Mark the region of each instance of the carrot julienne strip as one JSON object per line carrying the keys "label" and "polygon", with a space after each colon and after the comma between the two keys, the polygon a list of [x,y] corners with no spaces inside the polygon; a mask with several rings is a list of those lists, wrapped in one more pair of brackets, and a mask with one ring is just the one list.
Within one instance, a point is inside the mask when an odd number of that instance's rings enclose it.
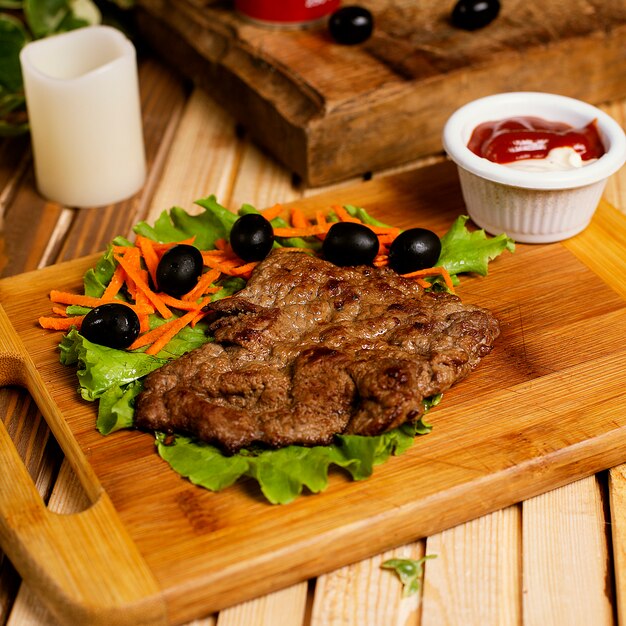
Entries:
{"label": "carrot julienne strip", "polygon": [[436,267],[420,270],[406,274],[402,274],[403,277],[408,278],[423,278],[429,276],[436,276],[440,275],[444,280],[444,282],[450,291],[454,293],[454,286],[451,279],[449,272],[442,266],[436,266]]}
{"label": "carrot julienne strip", "polygon": [[155,248],[154,243],[151,239],[142,236],[138,236],[136,242],[142,254],[145,263],[153,283],[153,285],[157,285],[156,273],[159,262],[159,257]]}
{"label": "carrot julienne strip", "polygon": [[203,257],[207,256],[208,257],[213,257],[217,258],[234,256],[234,254],[230,254],[226,249],[220,249],[218,248],[214,250],[210,250],[202,251],[201,253]]}
{"label": "carrot julienne strip", "polygon": [[230,272],[232,276],[242,276],[249,273],[258,265],[259,261],[254,261],[231,269]]}
{"label": "carrot julienne strip", "polygon": [[178,318],[177,318],[166,324],[167,328],[146,351],[146,354],[155,355],[162,350],[173,337],[198,315],[198,310],[195,309]]}
{"label": "carrot julienne strip", "polygon": [[208,267],[213,269],[217,269],[224,273],[228,274],[231,270],[241,264],[241,260],[237,258],[227,259],[212,259],[209,257],[204,258],[204,264]]}
{"label": "carrot julienne strip", "polygon": [[142,347],[151,343],[155,340],[165,332],[165,327],[168,323],[166,323],[155,328],[151,330],[148,330],[142,334],[129,346],[128,350],[134,350],[138,348]]}
{"label": "carrot julienne strip", "polygon": [[328,229],[326,226],[313,225],[306,228],[274,228],[274,235],[278,237],[300,237],[315,236],[326,233]]}
{"label": "carrot julienne strip", "polygon": [[128,275],[136,284],[138,289],[142,291],[148,299],[154,306],[159,313],[166,319],[172,318],[172,313],[155,292],[152,291],[141,275],[141,273],[122,256],[116,255],[115,258],[125,270]]}
{"label": "carrot julienne strip", "polygon": [[261,214],[269,221],[277,217],[281,214],[283,210],[283,206],[279,203],[278,203],[262,211]]}
{"label": "carrot julienne strip", "polygon": [[157,254],[161,255],[172,247],[185,244],[189,245],[193,245],[196,239],[195,235],[188,238],[182,240],[170,242],[158,242],[151,240],[154,248]]}
{"label": "carrot julienne strip", "polygon": [[52,290],[49,295],[51,302],[56,304],[77,305],[92,308],[105,304],[112,303],[118,303],[128,306],[132,309],[139,315],[153,312],[152,308],[143,307],[136,304],[135,305],[115,298],[109,299],[100,298],[56,290]]}
{"label": "carrot julienne strip", "polygon": [[317,225],[320,226],[325,226],[327,223],[326,216],[324,212],[318,209],[315,213],[315,220]]}
{"label": "carrot julienne strip", "polygon": [[126,276],[123,268],[119,264],[115,269],[110,281],[105,290],[102,296],[103,299],[111,299],[115,297],[119,292],[125,281]]}
{"label": "carrot julienne strip", "polygon": [[[198,282],[195,287],[191,289],[188,293],[182,296],[182,300],[193,301],[202,296],[211,285],[214,282],[220,277],[221,272],[219,269],[211,268],[199,277]],[[219,289],[217,287],[213,293]]]}
{"label": "carrot julienne strip", "polygon": [[51,317],[43,316],[39,318],[38,322],[42,328],[50,330],[61,330],[65,331],[70,329],[73,326],[80,327],[85,316],[81,315],[82,316],[60,317]]}
{"label": "carrot julienne strip", "polygon": [[[179,299],[173,297],[163,293],[159,293],[158,295],[166,305],[176,308],[180,310],[191,311],[198,311],[203,305],[194,301],[186,301]],[[220,288],[215,288],[216,293]]]}
{"label": "carrot julienne strip", "polygon": [[293,207],[291,210],[290,217],[291,223],[294,228],[307,228],[311,226],[310,222],[306,217],[301,209],[297,207]]}
{"label": "carrot julienne strip", "polygon": [[332,208],[335,213],[340,221],[344,222],[363,223],[357,218],[352,217],[344,207],[340,205],[333,205]]}

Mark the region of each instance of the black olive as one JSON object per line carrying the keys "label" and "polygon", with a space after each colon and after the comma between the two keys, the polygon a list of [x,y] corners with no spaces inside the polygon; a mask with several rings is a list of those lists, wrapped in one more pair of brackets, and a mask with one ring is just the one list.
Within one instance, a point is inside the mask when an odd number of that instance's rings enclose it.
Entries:
{"label": "black olive", "polygon": [[391,244],[389,250],[389,264],[397,273],[404,274],[432,267],[437,263],[441,252],[441,242],[438,236],[430,230],[419,228],[413,228],[400,233]]}
{"label": "black olive", "polygon": [[267,256],[272,248],[274,241],[273,228],[269,221],[261,215],[252,213],[241,216],[233,225],[230,234],[230,243],[233,250],[241,259],[249,262],[262,260]]}
{"label": "black olive", "polygon": [[452,24],[458,28],[470,31],[477,30],[484,27],[490,23],[498,16],[500,9],[500,4],[499,0],[459,0],[453,9],[451,18]]}
{"label": "black olive", "polygon": [[124,349],[131,345],[138,336],[140,331],[140,324],[137,314],[130,307],[120,303],[107,303],[93,308],[83,319],[80,332],[84,338],[93,343],[117,349]]}
{"label": "black olive", "polygon": [[157,289],[173,297],[179,297],[190,291],[196,284],[198,279],[202,273],[203,265],[202,253],[195,247],[187,244],[179,244],[168,250],[162,257],[157,267],[156,273]]}
{"label": "black olive", "polygon": [[325,237],[322,248],[323,256],[329,261],[339,266],[370,265],[379,251],[379,242],[375,233],[365,225],[349,222],[339,222],[332,225]]}
{"label": "black olive", "polygon": [[367,40],[372,35],[374,24],[373,14],[367,9],[363,7],[355,5],[349,5],[341,8],[331,14],[328,23],[329,32],[332,38],[338,43],[346,45],[354,45],[359,44]]}

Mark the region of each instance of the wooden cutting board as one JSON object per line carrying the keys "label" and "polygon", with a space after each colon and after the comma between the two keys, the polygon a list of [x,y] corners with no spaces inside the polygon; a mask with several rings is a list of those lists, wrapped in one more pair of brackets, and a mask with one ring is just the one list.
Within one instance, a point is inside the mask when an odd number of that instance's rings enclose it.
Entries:
{"label": "wooden cutting board", "polygon": [[[540,246],[518,245],[515,254],[506,253],[492,263],[488,277],[465,277],[457,292],[464,300],[491,308],[501,321],[502,334],[494,350],[470,377],[456,386],[429,415],[433,433],[419,438],[408,452],[377,468],[369,480],[353,483],[340,471],[333,472],[327,492],[305,495],[287,506],[267,505],[252,482],[243,482],[220,493],[204,491],[178,476],[156,455],[152,435],[127,430],[103,438],[95,431],[95,406],[79,399],[74,369],[59,365],[56,347],[60,334],[40,329],[35,320],[50,310],[47,294],[51,288],[80,289],[83,272],[94,263],[94,256],[0,281],[0,301],[6,314],[0,320],[0,383],[27,386],[78,474],[93,506],[80,514],[61,516],[46,511],[4,428],[0,428],[0,542],[16,567],[59,617],[69,623],[126,624],[179,623],[311,577],[452,526],[626,461],[626,254],[626,217],[603,201],[587,231],[564,243]],[[454,167],[447,163],[366,183],[298,202],[308,212],[338,202],[360,204],[380,219],[404,227],[420,225],[443,233],[464,208]]]}
{"label": "wooden cutting board", "polygon": [[626,57],[622,51],[626,31],[626,0],[544,0],[539,3],[526,0],[506,0],[496,21],[476,32],[461,31],[449,23],[454,0],[361,0],[373,12],[376,26],[372,38],[357,46],[341,46],[330,40],[325,21],[306,29],[279,30],[258,26],[236,15],[232,2],[211,0],[137,0],[139,23],[142,36],[167,63],[203,87],[284,165],[313,187],[412,161],[441,150],[440,133],[447,118],[456,108],[478,97],[502,91],[548,91],[576,97],[596,104],[626,95]]}

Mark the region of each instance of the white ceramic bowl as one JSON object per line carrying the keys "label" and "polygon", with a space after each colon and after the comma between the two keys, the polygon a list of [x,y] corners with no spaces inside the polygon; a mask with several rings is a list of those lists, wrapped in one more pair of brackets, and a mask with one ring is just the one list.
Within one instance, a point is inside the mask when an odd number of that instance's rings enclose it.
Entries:
{"label": "white ceramic bowl", "polygon": [[[562,240],[581,232],[589,223],[598,205],[608,177],[620,169],[626,160],[626,136],[618,123],[601,110],[587,103],[561,95],[531,92],[510,92],[485,97],[471,102],[458,109],[448,120],[443,130],[443,146],[450,158],[457,164],[463,195],[468,213],[478,226],[493,234],[504,232],[517,241],[527,243],[547,243]],[[516,116],[533,116],[566,123],[574,127],[582,127],[595,119],[606,153],[596,161],[575,170],[531,172],[514,169],[488,160],[473,153],[467,145],[474,128],[483,122],[499,120]]]}

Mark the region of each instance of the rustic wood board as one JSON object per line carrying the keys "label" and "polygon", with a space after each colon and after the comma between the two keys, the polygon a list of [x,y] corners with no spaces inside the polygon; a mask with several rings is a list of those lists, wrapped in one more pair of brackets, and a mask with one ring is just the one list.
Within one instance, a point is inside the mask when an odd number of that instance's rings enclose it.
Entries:
{"label": "rustic wood board", "polygon": [[[515,254],[505,254],[493,263],[488,277],[466,277],[458,291],[464,300],[492,308],[501,321],[503,332],[495,349],[470,377],[445,394],[443,403],[429,414],[434,432],[418,439],[407,453],[380,466],[369,480],[354,483],[337,470],[326,493],[304,496],[286,506],[267,505],[251,482],[243,482],[218,494],[205,491],[176,476],[157,456],[150,434],[128,431],[102,438],[95,430],[95,407],[78,399],[74,370],[58,364],[57,334],[39,329],[35,320],[49,311],[48,293],[51,288],[80,289],[82,272],[94,262],[94,256],[0,281],[0,301],[64,418],[48,416],[52,430],[65,449],[95,502],[103,492],[113,505],[107,515],[115,519],[129,538],[137,569],[153,578],[145,593],[156,585],[170,623],[179,623],[423,537],[626,461],[626,343],[626,262],[623,252],[626,218],[604,202],[586,232],[563,244],[518,247]],[[420,224],[442,233],[464,209],[454,167],[446,163],[301,200],[298,204],[309,211],[338,202],[361,204],[381,219],[403,227]],[[17,568],[31,574],[29,556],[10,550],[12,540],[0,537]],[[0,474],[0,495],[15,474]],[[35,579],[35,586],[43,595],[55,592]],[[57,551],[62,555],[66,537],[59,537]],[[20,510],[11,517],[19,528]]]}
{"label": "rustic wood board", "polygon": [[309,185],[316,186],[398,165],[441,150],[440,132],[446,119],[458,106],[478,97],[501,91],[545,91],[559,93],[598,103],[626,95],[626,57],[622,51],[626,30],[626,0],[547,0],[539,4],[520,0],[506,0],[497,19],[481,31],[465,32],[450,26],[449,17],[453,2],[398,0],[364,0],[361,4],[371,9],[377,22],[373,38],[358,46],[340,46],[331,41],[324,22],[306,30],[272,30],[245,21],[233,11],[231,2],[204,0],[138,0],[140,31],[156,53],[203,87],[241,122],[254,138]]}

